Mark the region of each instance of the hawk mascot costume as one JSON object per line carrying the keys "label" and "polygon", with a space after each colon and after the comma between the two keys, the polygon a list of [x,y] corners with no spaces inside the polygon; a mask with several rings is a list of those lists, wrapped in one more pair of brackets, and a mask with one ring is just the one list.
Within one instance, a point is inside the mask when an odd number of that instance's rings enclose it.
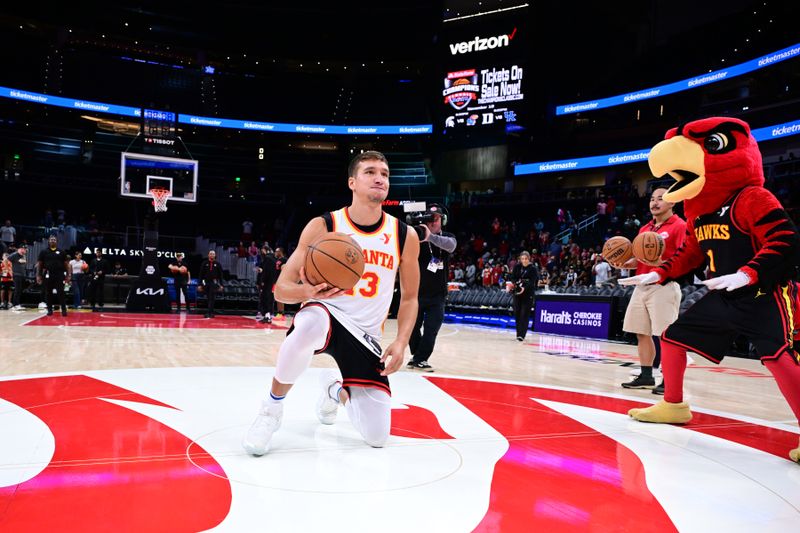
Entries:
{"label": "hawk mascot costume", "polygon": [[[683,202],[687,223],[687,234],[684,244],[677,253],[652,272],[626,279],[626,284],[662,283],[706,267],[709,292],[681,315],[662,335],[662,368],[665,385],[664,399],[651,407],[631,410],[629,415],[639,421],[662,423],[688,423],[692,417],[689,405],[683,401],[683,383],[688,350],[719,364],[739,334],[747,335],[796,416],[800,420],[800,359],[793,343],[797,286],[794,282],[800,249],[798,231],[775,196],[765,188],[761,154],[746,122],[732,118],[718,117],[694,121],[668,131],[664,140],[652,149],[648,160],[653,176],[671,175],[677,181],[664,196],[665,202]],[[800,462],[799,447],[789,452],[790,459]]]}

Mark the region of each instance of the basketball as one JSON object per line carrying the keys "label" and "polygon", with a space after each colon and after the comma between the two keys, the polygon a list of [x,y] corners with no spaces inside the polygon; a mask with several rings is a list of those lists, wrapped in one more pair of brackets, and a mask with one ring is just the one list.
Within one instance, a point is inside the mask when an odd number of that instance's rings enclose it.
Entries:
{"label": "basketball", "polygon": [[183,266],[181,268],[180,266],[179,272],[183,274],[187,273],[188,270],[187,267]]}
{"label": "basketball", "polygon": [[85,262],[83,262],[81,266],[82,271],[88,271],[89,267],[89,265]]}
{"label": "basketball", "polygon": [[636,259],[645,264],[652,266],[658,266],[661,262],[661,257],[664,251],[665,245],[663,237],[659,234],[655,232],[650,231],[641,233],[633,240],[633,254]]}
{"label": "basketball", "polygon": [[309,282],[314,285],[322,283],[345,290],[352,289],[362,276],[364,269],[364,260],[363,253],[359,245],[349,236],[343,233],[331,232],[325,234],[310,246],[305,258],[305,273]]}
{"label": "basketball", "polygon": [[604,245],[602,251],[602,256],[613,266],[618,268],[628,260],[632,255],[632,246],[630,240],[622,236],[616,236],[610,238]]}

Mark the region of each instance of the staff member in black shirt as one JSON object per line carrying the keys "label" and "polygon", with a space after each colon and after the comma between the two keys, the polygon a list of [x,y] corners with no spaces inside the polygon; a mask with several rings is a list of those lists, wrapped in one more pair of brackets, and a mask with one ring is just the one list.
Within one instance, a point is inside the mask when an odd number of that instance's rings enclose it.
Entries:
{"label": "staff member in black shirt", "polygon": [[217,292],[223,291],[223,275],[222,268],[216,260],[216,254],[214,250],[208,251],[208,259],[203,261],[201,265],[199,279],[198,291],[207,293],[208,306],[205,318],[214,318],[214,304]]}
{"label": "staff member in black shirt", "polygon": [[123,266],[120,261],[116,261],[111,273],[111,278],[114,283],[114,287],[115,301],[117,304],[122,303],[121,298],[121,289],[122,281],[127,279],[128,277],[127,269]]}
{"label": "staff member in black shirt", "polygon": [[190,309],[188,290],[188,285],[190,281],[190,273],[187,265],[183,262],[184,254],[177,251],[175,263],[171,263],[167,266],[171,272],[173,278],[176,298],[176,303],[177,313],[181,313],[181,292],[183,295],[187,313]]}
{"label": "staff member in black shirt", "polygon": [[53,315],[53,296],[54,290],[57,295],[63,316],[67,317],[67,310],[65,302],[64,286],[71,281],[68,262],[67,255],[64,251],[57,248],[57,239],[55,235],[51,235],[48,240],[48,248],[40,252],[37,265],[37,284],[44,284],[45,295],[47,307],[47,316]]}
{"label": "staff member in black shirt", "polygon": [[272,322],[272,313],[274,302],[273,288],[277,277],[276,258],[271,249],[267,246],[262,246],[260,254],[260,265],[257,270],[258,270],[257,284],[259,288],[260,292],[257,320],[269,324]]}
{"label": "staff member in black shirt", "polygon": [[517,335],[517,340],[522,342],[526,335],[528,328],[535,290],[538,284],[538,270],[530,261],[530,254],[526,251],[522,251],[519,256],[519,261],[515,266],[510,277],[510,281],[507,285],[507,289],[514,292],[513,305]]}
{"label": "staff member in black shirt", "polygon": [[97,248],[95,257],[90,264],[89,275],[90,279],[89,292],[89,301],[93,311],[96,312],[98,311],[97,303],[101,311],[104,305],[104,290],[105,276],[110,270],[110,264],[103,256],[100,248]]}
{"label": "staff member in black shirt", "polygon": [[453,234],[442,232],[442,226],[447,223],[445,210],[439,204],[431,204],[428,208],[429,213],[433,216],[431,221],[414,228],[421,232],[419,260],[420,278],[418,297],[418,313],[416,323],[409,342],[412,357],[407,367],[433,373],[433,369],[428,362],[434,348],[436,337],[444,318],[445,302],[447,291],[447,278],[449,271],[449,255],[457,248],[457,240]]}

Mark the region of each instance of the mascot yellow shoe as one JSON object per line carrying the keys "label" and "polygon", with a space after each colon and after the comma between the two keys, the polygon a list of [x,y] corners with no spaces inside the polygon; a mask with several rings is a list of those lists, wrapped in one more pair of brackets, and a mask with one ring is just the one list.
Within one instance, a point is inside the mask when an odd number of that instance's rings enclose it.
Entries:
{"label": "mascot yellow shoe", "polygon": [[796,462],[800,463],[800,446],[797,447],[799,448],[796,448],[790,451],[789,455],[790,459]]}
{"label": "mascot yellow shoe", "polygon": [[[628,415],[641,422],[687,424],[693,418],[688,403],[684,402],[676,403],[670,403],[662,400],[650,407],[646,408],[636,408],[629,410]],[[800,448],[794,451],[800,456]]]}

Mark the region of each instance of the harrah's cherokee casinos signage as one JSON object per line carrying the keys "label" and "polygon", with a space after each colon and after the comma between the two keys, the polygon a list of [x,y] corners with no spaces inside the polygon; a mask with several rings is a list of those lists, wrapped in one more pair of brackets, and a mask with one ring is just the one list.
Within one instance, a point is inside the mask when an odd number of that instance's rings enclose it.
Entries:
{"label": "harrah's cherokee casinos signage", "polygon": [[534,330],[538,333],[543,333],[608,339],[611,317],[611,302],[595,302],[556,300],[537,300],[535,309]]}

